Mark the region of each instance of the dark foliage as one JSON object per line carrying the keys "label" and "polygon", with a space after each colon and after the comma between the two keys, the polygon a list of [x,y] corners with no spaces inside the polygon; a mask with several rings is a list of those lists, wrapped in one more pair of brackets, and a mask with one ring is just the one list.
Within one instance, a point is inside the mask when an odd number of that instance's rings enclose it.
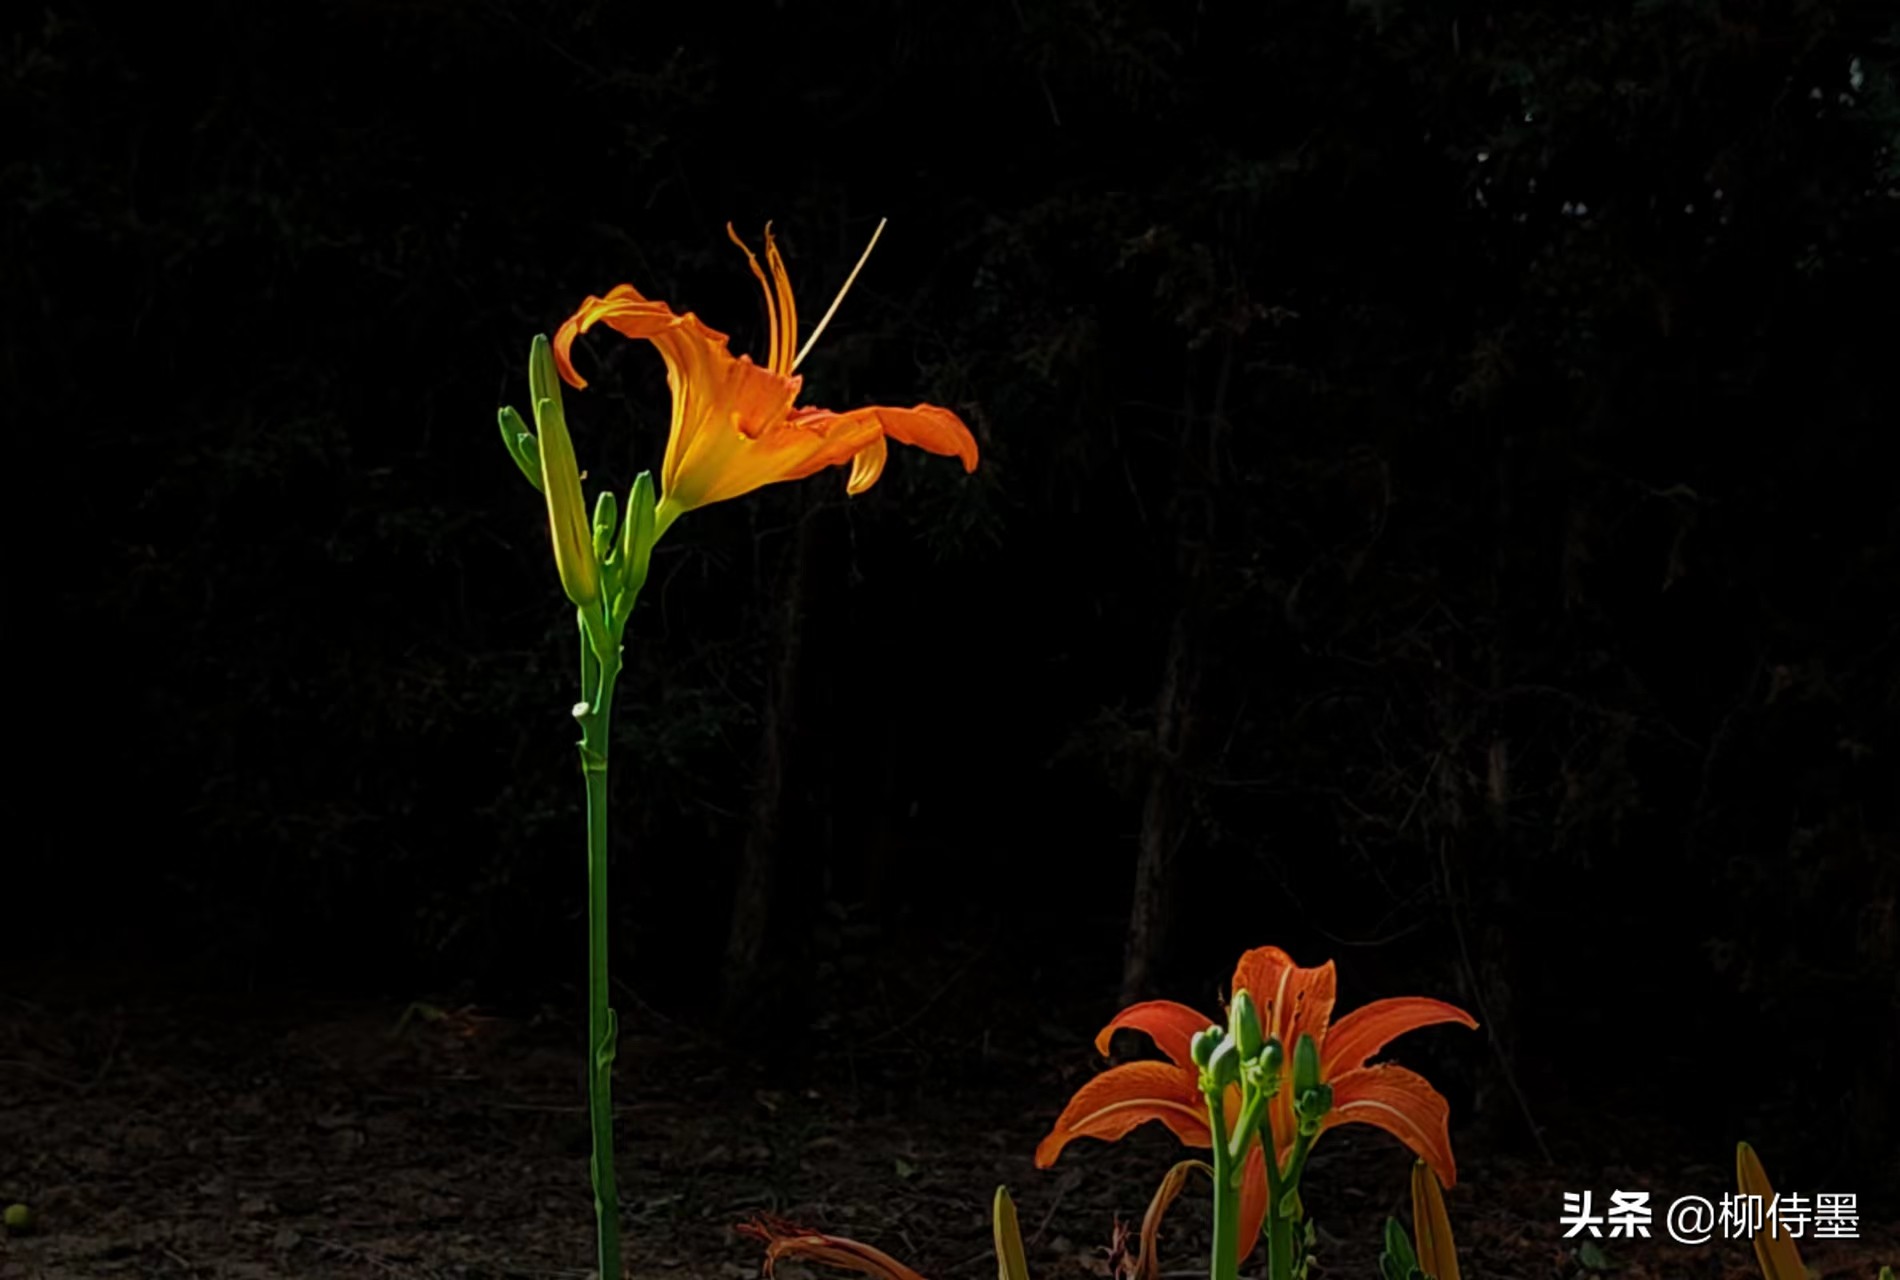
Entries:
{"label": "dark foliage", "polygon": [[[951,404],[983,442],[978,473],[904,450],[876,490],[846,504],[839,475],[694,514],[664,543],[634,634],[616,757],[622,971],[680,1017],[714,1000],[800,520],[828,518],[795,740],[810,975],[842,1003],[854,938],[902,928],[896,953],[996,930],[1010,956],[1073,955],[1110,1001],[1146,787],[1168,769],[1184,811],[1169,988],[1204,1002],[1240,947],[1270,941],[1343,962],[1354,995],[1455,991],[1493,1036],[1463,1096],[1509,1131],[1604,1083],[1716,1145],[1769,1123],[1866,1161],[1889,1135],[1900,993],[1894,806],[1900,553],[1893,480],[1900,227],[1900,27],[1845,2],[1569,5],[787,4],[709,17],[696,5],[333,2],[112,11],[74,3],[17,19],[3,46],[6,373],[18,467],[9,646],[22,699],[6,926],[36,966],[185,957],[266,981],[401,986],[469,975],[492,991],[578,977],[581,850],[569,704],[575,644],[536,502],[496,443],[494,407],[524,398],[527,340],[623,279],[761,347],[755,287],[722,230],[774,221],[813,320],[881,215],[892,223],[870,267],[803,371],[815,403]],[[582,347],[596,385],[570,402],[584,468],[621,488],[659,457],[667,400],[653,352],[603,334]],[[1176,615],[1188,618],[1192,732],[1157,753],[1156,694]]]}

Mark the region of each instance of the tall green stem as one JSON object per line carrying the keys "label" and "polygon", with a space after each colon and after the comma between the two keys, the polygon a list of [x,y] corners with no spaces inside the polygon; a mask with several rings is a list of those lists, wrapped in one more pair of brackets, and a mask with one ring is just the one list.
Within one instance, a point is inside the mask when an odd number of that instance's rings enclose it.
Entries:
{"label": "tall green stem", "polygon": [[1277,1167],[1277,1158],[1270,1154],[1267,1160],[1269,1195],[1265,1225],[1268,1243],[1269,1280],[1292,1280],[1294,1275],[1297,1241],[1304,1226],[1303,1214],[1298,1211],[1298,1185],[1313,1139],[1303,1134],[1296,1138],[1284,1174]]}
{"label": "tall green stem", "polygon": [[1292,1280],[1294,1262],[1294,1234],[1298,1225],[1296,1219],[1280,1216],[1286,1192],[1280,1191],[1270,1197],[1267,1216],[1268,1255],[1270,1280]]}
{"label": "tall green stem", "polygon": [[1242,1165],[1234,1160],[1229,1150],[1222,1098],[1217,1091],[1207,1094],[1212,1140],[1213,1194],[1213,1225],[1210,1270],[1211,1280],[1238,1280],[1239,1181],[1236,1172]]}
{"label": "tall green stem", "polygon": [[[608,764],[613,690],[621,666],[619,648],[598,622],[582,615],[581,657],[583,701],[574,710],[582,731],[580,754],[587,795],[589,980],[588,989],[588,1097],[592,1137],[591,1176],[597,1224],[597,1256],[600,1280],[621,1280],[620,1223],[613,1148],[612,1068],[617,1042],[617,1015],[609,1004],[608,941]],[[601,652],[597,650],[595,636],[602,636]]]}

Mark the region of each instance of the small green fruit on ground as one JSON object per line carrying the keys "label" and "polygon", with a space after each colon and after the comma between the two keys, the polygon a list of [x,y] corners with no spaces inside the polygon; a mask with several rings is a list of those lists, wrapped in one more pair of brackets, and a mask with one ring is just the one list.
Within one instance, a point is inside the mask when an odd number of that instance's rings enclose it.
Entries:
{"label": "small green fruit on ground", "polygon": [[32,1212],[26,1204],[15,1203],[8,1206],[4,1213],[4,1224],[10,1232],[24,1232],[31,1229],[32,1222]]}

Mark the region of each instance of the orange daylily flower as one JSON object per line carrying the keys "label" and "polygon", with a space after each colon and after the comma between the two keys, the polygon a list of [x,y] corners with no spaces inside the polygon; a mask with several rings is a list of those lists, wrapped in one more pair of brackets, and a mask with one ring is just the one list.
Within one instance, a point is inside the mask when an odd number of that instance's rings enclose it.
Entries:
{"label": "orange daylily flower", "polygon": [[[743,495],[764,485],[807,477],[826,467],[852,465],[846,491],[854,496],[873,485],[885,466],[888,438],[962,460],[967,473],[977,467],[978,447],[966,425],[952,411],[925,403],[906,409],[871,405],[840,413],[795,405],[804,380],[793,372],[811,346],[798,349],[797,313],[786,270],[768,225],[765,238],[771,280],[728,223],[728,233],[744,252],[765,293],[769,329],[767,363],[759,367],[748,355],[732,356],[727,335],[711,329],[690,312],[681,314],[622,283],[603,297],[589,296],[557,332],[552,346],[560,376],[577,390],[588,385],[573,368],[571,350],[575,338],[601,322],[628,337],[653,342],[666,363],[673,404],[655,522],[662,529],[685,510]],[[812,340],[831,318],[828,311]]]}
{"label": "orange daylily flower", "polygon": [[[1471,1015],[1448,1003],[1422,997],[1382,998],[1332,1021],[1336,984],[1334,964],[1302,969],[1280,948],[1266,947],[1245,952],[1235,969],[1231,991],[1251,994],[1265,1035],[1277,1037],[1285,1047],[1289,1082],[1294,1047],[1302,1034],[1312,1035],[1320,1052],[1322,1081],[1333,1088],[1333,1106],[1322,1122],[1321,1131],[1356,1121],[1371,1124],[1391,1132],[1429,1166],[1446,1187],[1455,1184],[1455,1165],[1448,1136],[1448,1103],[1421,1075],[1392,1064],[1367,1064],[1389,1041],[1410,1030],[1451,1021],[1475,1029]],[[1180,1003],[1150,1000],[1124,1009],[1096,1036],[1096,1049],[1106,1055],[1114,1032],[1127,1027],[1148,1034],[1169,1061],[1139,1061],[1112,1067],[1080,1088],[1036,1150],[1036,1166],[1048,1168],[1068,1143],[1079,1136],[1115,1141],[1145,1122],[1157,1119],[1189,1145],[1211,1147],[1211,1133],[1190,1046],[1194,1035],[1218,1022]],[[1244,1165],[1240,1207],[1240,1247],[1243,1260],[1259,1236],[1269,1194],[1262,1147],[1254,1143]],[[1298,1133],[1288,1083],[1268,1105],[1262,1138],[1272,1137],[1276,1162],[1283,1166]],[[1238,1119],[1240,1090],[1232,1085],[1224,1112],[1230,1125]]]}

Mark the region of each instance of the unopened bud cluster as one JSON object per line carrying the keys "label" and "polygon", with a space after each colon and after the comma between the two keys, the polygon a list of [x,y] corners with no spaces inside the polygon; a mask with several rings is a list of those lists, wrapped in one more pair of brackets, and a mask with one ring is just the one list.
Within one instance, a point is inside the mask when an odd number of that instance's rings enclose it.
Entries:
{"label": "unopened bud cluster", "polygon": [[580,610],[591,641],[599,652],[618,648],[618,639],[646,578],[653,546],[658,536],[654,487],[650,475],[642,472],[632,488],[624,520],[618,498],[611,491],[600,492],[590,521],[585,510],[579,471],[567,425],[549,341],[542,335],[534,340],[529,363],[531,404],[535,426],[532,431],[513,407],[505,407],[497,414],[504,445],[524,476],[545,497],[557,572],[567,596]]}

